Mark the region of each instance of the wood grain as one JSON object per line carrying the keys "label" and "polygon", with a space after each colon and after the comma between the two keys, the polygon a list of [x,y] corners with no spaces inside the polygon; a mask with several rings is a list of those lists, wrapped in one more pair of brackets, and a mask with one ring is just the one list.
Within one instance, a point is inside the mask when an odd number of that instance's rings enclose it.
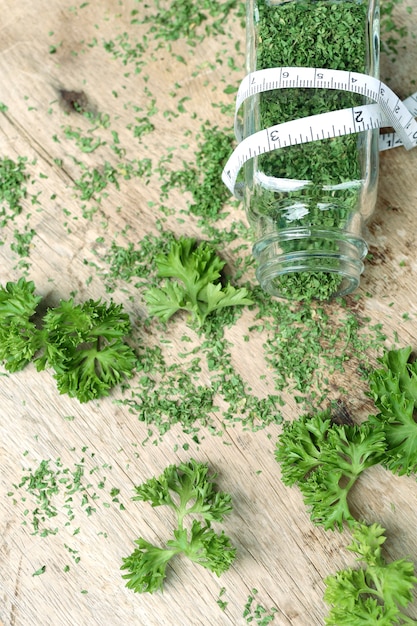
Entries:
{"label": "wood grain", "polygon": [[[100,402],[82,404],[58,393],[50,372],[38,373],[29,365],[24,371],[0,378],[0,625],[5,626],[123,626],[127,624],[181,626],[246,624],[243,611],[252,589],[258,589],[254,603],[276,608],[275,623],[280,626],[320,626],[327,612],[323,599],[324,577],[355,561],[346,549],[349,533],[328,533],[312,525],[298,491],[283,486],[273,452],[280,425],[256,432],[244,429],[239,422],[224,428],[220,409],[212,418],[222,437],[200,427],[197,442],[175,425],[161,438],[123,405],[114,402],[124,396],[120,390]],[[136,243],[146,235],[158,233],[159,220],[165,218],[164,227],[177,233],[201,237],[197,218],[187,210],[188,196],[174,189],[167,202],[172,210],[165,216],[159,210],[161,181],[155,173],[146,185],[144,180],[119,178],[120,188],[108,185],[91,219],[86,219],[73,184],[83,174],[76,158],[90,168],[116,163],[109,128],[96,131],[107,143],[94,152],[82,153],[63,131],[68,125],[86,134],[92,124],[71,105],[74,91],[84,112],[107,113],[128,159],[150,158],[154,165],[174,146],[173,164],[178,167],[196,151],[198,131],[204,121],[230,127],[230,118],[212,104],[234,102],[223,90],[243,76],[243,54],[236,54],[235,42],[244,50],[244,33],[238,21],[228,24],[226,35],[209,36],[192,49],[182,40],[172,42],[172,51],[151,44],[145,67],[124,64],[104,50],[104,42],[117,41],[127,32],[132,46],[143,40],[144,27],[131,24],[132,10],[145,11],[145,5],[131,0],[90,2],[84,9],[61,0],[24,0],[12,3],[0,0],[0,99],[9,109],[1,114],[0,154],[14,160],[26,156],[30,182],[22,213],[1,231],[0,283],[20,277],[19,259],[10,247],[15,227],[21,232],[27,224],[37,232],[31,243],[29,275],[46,305],[52,306],[76,291],[76,299],[108,297],[103,280],[91,267],[117,236],[120,244]],[[134,485],[162,472],[167,465],[191,458],[211,463],[222,489],[233,494],[234,511],[222,526],[239,551],[235,564],[221,578],[181,558],[173,561],[163,594],[137,595],[125,588],[119,568],[139,535],[153,542],[165,542],[173,522],[170,512],[131,500]],[[417,346],[416,313],[417,153],[400,149],[381,155],[379,202],[367,236],[372,251],[360,288],[362,313],[380,323],[390,339],[396,330],[400,344]],[[392,559],[409,556],[417,564],[416,506],[417,488],[415,478],[395,477],[377,466],[360,479],[352,496],[356,516],[381,523],[388,530],[387,555]],[[57,516],[47,522],[59,532],[45,537],[31,534],[32,498],[15,487],[27,470],[45,459],[73,471],[81,463],[91,484],[87,491],[96,512],[88,516],[74,493],[74,520],[69,522],[63,496],[56,497]],[[273,390],[273,373],[265,361],[263,347],[268,331],[244,339],[256,313],[246,310],[232,328],[225,330],[236,370],[261,398]],[[415,90],[417,59],[417,26],[406,11],[406,5],[417,11],[416,0],[410,0],[396,8],[397,20],[407,23],[410,32],[395,64],[383,57],[382,74],[403,98]],[[133,286],[119,281],[112,297],[126,306],[140,338],[145,308]],[[181,315],[167,327],[165,354],[173,362],[178,362],[184,332],[197,339]],[[138,117],[144,117],[152,97],[154,93],[159,111],[152,119],[156,129],[139,142],[127,127]],[[348,364],[345,375],[334,380],[353,390],[357,407],[366,404],[365,390]],[[293,418],[299,409],[289,393],[282,411],[285,418]],[[110,488],[118,488],[125,511],[110,501]],[[245,218],[241,207],[233,209],[223,225]],[[225,244],[222,252],[233,267],[234,244]],[[175,118],[176,102],[184,96],[186,112]],[[156,342],[161,332],[156,325],[149,330],[149,341]],[[227,607],[223,612],[217,604],[222,587]],[[238,72],[229,68],[227,58],[237,58]],[[209,384],[208,371],[201,371],[201,384]],[[417,603],[408,612],[417,620]],[[44,565],[45,573],[33,577],[33,573]]]}

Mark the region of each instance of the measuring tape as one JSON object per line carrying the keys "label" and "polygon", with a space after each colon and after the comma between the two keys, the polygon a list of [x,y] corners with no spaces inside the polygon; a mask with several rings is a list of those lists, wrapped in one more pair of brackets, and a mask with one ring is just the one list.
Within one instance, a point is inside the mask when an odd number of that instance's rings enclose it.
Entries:
{"label": "measuring tape", "polygon": [[[250,73],[244,78],[237,92],[235,118],[235,135],[240,142],[225,165],[221,178],[234,196],[242,198],[241,185],[237,183],[238,174],[245,163],[256,156],[289,146],[391,126],[395,132],[380,135],[379,150],[388,149],[402,145],[409,150],[417,145],[417,123],[414,118],[417,114],[417,92],[402,102],[391,89],[379,80],[366,74],[337,70],[303,67],[281,67],[261,70]],[[255,133],[243,139],[243,129],[238,116],[239,109],[246,99],[267,91],[287,88],[313,88],[339,90],[360,94],[375,103],[306,117],[275,125]]]}

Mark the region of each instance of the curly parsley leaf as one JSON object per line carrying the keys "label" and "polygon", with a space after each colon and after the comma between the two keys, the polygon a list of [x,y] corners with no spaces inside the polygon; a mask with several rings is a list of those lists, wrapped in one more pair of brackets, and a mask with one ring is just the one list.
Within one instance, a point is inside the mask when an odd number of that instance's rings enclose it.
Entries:
{"label": "curly parsley leaf", "polygon": [[[199,520],[193,520],[188,541],[188,534],[186,530],[180,530],[173,532],[177,540],[187,541],[183,551],[190,559],[213,572],[219,576],[227,570],[235,559],[236,549],[232,547],[230,539],[225,534],[223,530],[219,535],[207,524],[203,526]],[[168,542],[169,546],[172,543]]]}
{"label": "curly parsley leaf", "polygon": [[291,486],[304,480],[311,471],[318,468],[323,447],[326,442],[326,437],[331,425],[331,413],[325,412],[313,416],[305,415],[291,422],[284,422],[283,431],[280,435],[275,454],[275,458],[281,465],[282,482],[286,485]]}
{"label": "curly parsley leaf", "polygon": [[322,525],[326,529],[342,528],[345,521],[351,526],[355,521],[349,509],[348,495],[355,482],[364,470],[380,461],[385,451],[385,440],[383,427],[373,427],[370,423],[366,422],[359,426],[333,424],[329,410],[313,416],[305,415],[294,421],[285,423],[283,431],[279,437],[275,453],[276,460],[281,464],[282,480],[287,485],[297,484],[303,495],[304,501],[309,510],[313,524]]}
{"label": "curly parsley leaf", "polygon": [[146,292],[145,297],[151,315],[159,317],[162,321],[166,322],[179,310],[183,309],[190,310],[187,304],[186,295],[186,291],[184,287],[177,283],[167,281],[163,287],[155,287],[151,288]]}
{"label": "curly parsley leaf", "polygon": [[8,282],[4,287],[0,287],[0,359],[8,371],[13,372],[20,370],[30,362],[41,345],[41,337],[40,332],[32,320],[41,297],[35,295],[35,287],[33,281],[28,281],[24,278],[20,278],[16,283]]}
{"label": "curly parsley leaf", "polygon": [[[236,556],[236,550],[232,545],[230,540],[223,531],[219,535],[211,527],[211,521],[222,521],[225,515],[232,510],[230,495],[219,491],[213,481],[216,475],[209,476],[207,464],[200,463],[192,459],[187,463],[168,466],[159,478],[152,478],[135,488],[137,494],[132,500],[149,501],[153,507],[168,505],[176,512],[177,526],[173,531],[173,539],[167,540],[165,549],[157,547],[140,538],[135,542],[138,547],[130,556],[123,559],[122,570],[129,570],[122,577],[128,580],[127,586],[138,593],[151,592],[162,589],[166,573],[166,565],[174,555],[182,553],[195,562],[212,571],[218,576],[228,569]],[[184,526],[184,517],[190,514],[199,514],[205,523],[194,518],[189,529]]]}
{"label": "curly parsley leaf", "polygon": [[223,286],[221,282],[221,272],[224,267],[225,262],[219,258],[215,251],[208,243],[204,242],[197,245],[194,238],[181,237],[174,241],[167,256],[162,254],[156,257],[159,278],[168,278],[174,281],[166,281],[163,286],[149,288],[145,294],[145,299],[148,305],[150,314],[158,317],[165,322],[179,310],[185,310],[191,313],[191,317],[200,328],[210,314],[222,308],[253,303],[246,288],[236,288],[230,285]]}
{"label": "curly parsley leaf", "polygon": [[357,524],[353,530],[353,543],[347,548],[359,555],[358,561],[362,561],[365,566],[359,569],[348,568],[326,578],[324,582],[326,586],[324,599],[332,607],[325,621],[326,626],[362,626],[366,624],[380,624],[384,626],[409,625],[416,625],[417,621],[413,620],[402,613],[401,608],[407,606],[412,600],[412,591],[417,580],[414,574],[413,562],[403,559],[388,563],[384,559],[381,552],[381,546],[385,542],[384,529],[378,524],[371,525]]}
{"label": "curly parsley leaf", "polygon": [[133,590],[138,593],[148,592],[152,593],[158,590],[162,589],[164,580],[166,576],[166,568],[169,561],[178,551],[175,549],[167,549],[156,547],[142,538],[140,538],[134,541],[138,547],[134,550],[130,556],[123,558],[122,570],[128,570],[127,574],[122,575],[122,578],[127,579],[126,587]]}
{"label": "curly parsley leaf", "polygon": [[58,307],[48,310],[45,316],[43,329],[44,353],[35,360],[38,371],[49,367],[53,368],[59,391],[84,402],[108,395],[111,388],[132,375],[136,364],[135,352],[124,342],[123,337],[130,332],[130,321],[128,315],[123,312],[123,307],[112,302],[108,305],[91,299],[82,304],[75,305],[72,299],[67,301],[62,301]]}
{"label": "curly parsley leaf", "polygon": [[231,512],[232,508],[230,494],[218,491],[214,482],[216,474],[209,475],[209,469],[207,464],[200,463],[192,459],[187,463],[182,463],[177,466],[173,465],[168,466],[159,478],[152,478],[135,488],[137,495],[132,499],[150,502],[153,507],[164,505],[170,506],[176,513],[180,522],[186,514],[194,513],[201,515],[205,521],[222,521],[225,515]]}
{"label": "curly parsley leaf", "polygon": [[414,418],[414,414],[417,404],[417,362],[410,362],[412,347],[406,347],[401,349],[387,351],[379,360],[383,367],[372,371],[370,375],[370,394],[379,410],[378,414],[369,418],[370,422],[376,426],[381,425],[384,430],[387,443],[386,457],[383,462],[388,469],[400,475],[417,473],[417,424]]}

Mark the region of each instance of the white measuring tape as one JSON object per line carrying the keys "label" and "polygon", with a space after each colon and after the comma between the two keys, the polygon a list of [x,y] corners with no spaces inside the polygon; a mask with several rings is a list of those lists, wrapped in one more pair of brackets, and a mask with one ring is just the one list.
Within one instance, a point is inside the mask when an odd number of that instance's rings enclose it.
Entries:
{"label": "white measuring tape", "polygon": [[[417,146],[417,123],[414,118],[417,114],[417,92],[402,102],[391,89],[379,80],[368,75],[354,72],[304,67],[281,67],[255,71],[248,74],[243,80],[237,92],[235,118],[235,135],[240,142],[228,160],[223,170],[222,179],[233,195],[241,197],[240,186],[236,181],[243,165],[250,159],[262,154],[293,145],[346,135],[384,127],[392,127],[395,132],[380,135],[379,149],[383,150],[403,145],[407,150]],[[338,90],[359,94],[376,103],[306,117],[275,125],[255,133],[242,140],[242,127],[238,117],[239,108],[246,99],[262,92],[287,88],[314,88]]]}

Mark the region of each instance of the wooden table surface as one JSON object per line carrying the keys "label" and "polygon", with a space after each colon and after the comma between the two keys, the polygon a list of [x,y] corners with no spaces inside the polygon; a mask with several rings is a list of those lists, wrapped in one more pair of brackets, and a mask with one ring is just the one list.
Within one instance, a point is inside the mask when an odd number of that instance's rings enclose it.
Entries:
{"label": "wooden table surface", "polygon": [[[0,621],[5,626],[123,626],[127,624],[185,626],[234,625],[260,621],[254,610],[258,604],[267,610],[276,609],[274,623],[280,626],[317,626],[324,623],[327,608],[323,600],[324,577],[355,561],[346,549],[350,532],[327,532],[312,525],[298,490],[283,486],[273,453],[280,424],[253,431],[238,421],[216,434],[200,424],[197,437],[175,424],[161,437],[122,402],[123,390],[117,389],[108,398],[83,404],[58,392],[50,371],[38,372],[29,364],[23,371],[0,378]],[[141,332],[146,306],[133,282],[116,281],[115,292],[108,294],[99,259],[115,240],[120,245],[135,244],[162,228],[184,235],[203,237],[198,218],[187,210],[191,197],[177,189],[171,191],[161,212],[161,182],[156,172],[150,177],[119,178],[119,188],[110,182],[96,202],[82,200],[75,184],[85,172],[146,157],[165,168],[182,169],[182,158],[192,162],[203,122],[230,128],[233,95],[227,87],[243,77],[244,31],[233,11],[221,35],[209,34],[193,47],[183,37],[168,44],[148,33],[148,49],[142,54],[139,46],[151,25],[134,24],[134,18],[156,13],[152,3],[104,0],[73,4],[64,0],[23,0],[11,3],[1,0],[0,75],[0,155],[15,161],[26,156],[27,188],[20,215],[8,221],[1,232],[0,281],[3,285],[25,273],[49,307],[73,295],[78,303],[90,297],[123,302],[142,341],[163,346],[172,363],[180,363],[186,333],[194,344],[200,340],[181,313],[163,329],[156,321]],[[193,458],[206,462],[218,473],[219,486],[233,495],[234,510],[222,526],[237,548],[237,560],[221,578],[181,557],[172,562],[163,593],[138,595],[126,588],[120,574],[121,559],[133,550],[133,541],[140,535],[157,544],[166,540],[173,521],[169,511],[131,500],[134,486],[159,473],[168,465]],[[396,331],[399,345],[417,346],[416,262],[417,230],[417,152],[399,149],[381,155],[379,199],[367,236],[373,254],[366,266],[359,293],[361,314],[382,325],[389,346]],[[355,488],[355,514],[370,522],[379,521],[388,531],[386,558],[410,557],[417,565],[416,479],[395,477],[378,466],[368,471]],[[44,524],[59,529],[45,537],[31,527],[36,500],[19,481],[46,459],[60,480],[83,465],[89,504],[97,510],[87,515],[79,493],[74,493],[74,520],[69,520],[61,494],[52,500],[59,514]],[[226,330],[235,369],[260,397],[273,392],[274,373],[263,356],[269,330],[258,331],[245,340],[255,320],[256,308],[245,309],[235,324]],[[408,24],[408,34],[400,40],[395,62],[383,54],[381,74],[403,99],[417,89],[417,0],[406,0],[395,9],[396,24]],[[334,384],[347,386],[349,409],[367,407],[366,387],[357,374],[357,363],[348,361],[343,375],[335,373]],[[90,152],[83,151],[75,133],[88,137],[93,115],[102,122],[91,135],[107,142]],[[12,246],[18,234],[35,230],[28,258],[20,258]],[[159,111],[149,118],[155,128],[140,139],[133,131],[154,105]],[[289,392],[281,413],[286,420],[296,417],[301,410]],[[220,250],[233,274],[236,242],[225,243]],[[224,223],[245,222],[242,206],[231,208]],[[119,489],[124,511],[112,500],[111,488]],[[211,416],[218,431],[222,429],[221,408]],[[208,371],[201,371],[201,384],[210,385]],[[255,596],[247,618],[243,613],[251,595]],[[79,112],[70,104],[76,97],[83,111]],[[346,305],[357,311],[358,305],[352,297]],[[408,610],[417,619],[417,603]],[[98,205],[90,220],[85,212]],[[331,304],[332,316],[342,305]],[[173,153],[173,163],[162,160]],[[217,601],[228,603],[223,611]]]}

